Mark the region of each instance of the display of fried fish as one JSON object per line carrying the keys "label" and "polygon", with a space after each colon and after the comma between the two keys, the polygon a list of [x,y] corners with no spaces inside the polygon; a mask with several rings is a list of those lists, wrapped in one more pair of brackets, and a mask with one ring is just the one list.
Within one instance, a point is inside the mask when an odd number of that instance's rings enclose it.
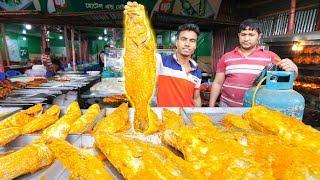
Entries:
{"label": "display of fried fish", "polygon": [[163,130],[171,128],[177,128],[181,127],[185,125],[184,121],[182,117],[176,113],[172,111],[167,109],[163,109],[162,113],[162,117],[161,130]]}
{"label": "display of fried fish", "polygon": [[160,124],[157,115],[150,109],[150,103],[154,92],[156,81],[156,55],[155,57],[156,49],[155,38],[143,5],[141,5],[135,2],[128,2],[124,11],[124,45],[125,49],[124,58],[124,64],[125,86],[126,93],[132,105],[135,109],[134,122],[134,127],[135,131],[149,134],[158,131],[159,126]]}
{"label": "display of fried fish", "polygon": [[0,179],[3,180],[10,180],[15,178],[21,175],[29,173],[33,173],[38,170],[44,167],[49,165],[53,162],[54,158],[54,156],[42,140],[37,140],[30,144],[25,147],[24,147],[17,151],[2,157],[0,157]]}
{"label": "display of fried fish", "polygon": [[57,105],[54,105],[51,107],[45,112],[30,122],[23,126],[23,128],[22,133],[25,134],[31,133],[45,128],[49,126],[59,119],[60,109],[61,108]]}
{"label": "display of fried fish", "polygon": [[67,142],[63,140],[57,139],[51,139],[49,144],[49,148],[53,153],[56,158],[70,171],[71,175],[70,179],[93,180],[109,180],[113,179],[112,177],[106,170],[103,163],[96,157],[84,151],[73,146]]}
{"label": "display of fried fish", "polygon": [[126,179],[197,179],[201,179],[204,177],[193,169],[190,164],[174,154],[163,146],[146,143],[134,138],[131,138],[122,134],[116,134],[112,135],[108,133],[97,133],[95,136],[95,141],[98,148],[105,154],[107,158],[117,169],[124,177]]}
{"label": "display of fried fish", "polygon": [[12,127],[19,127],[23,126],[33,120],[36,116],[37,115],[41,113],[43,109],[41,104],[37,104],[23,111],[18,112],[5,119],[1,121],[0,122],[0,130]]}
{"label": "display of fried fish", "polygon": [[237,127],[243,129],[251,129],[249,122],[245,119],[244,120],[241,116],[233,114],[226,114],[223,119],[221,123],[223,126],[230,127]]}
{"label": "display of fried fish", "polygon": [[53,124],[44,130],[41,136],[44,139],[56,138],[65,139],[69,133],[70,130],[72,125],[81,115],[81,110],[79,106],[78,102],[75,101],[70,104],[67,109],[66,114],[65,114],[58,120]]}
{"label": "display of fried fish", "polygon": [[71,129],[69,133],[83,133],[88,130],[88,128],[95,120],[100,113],[100,108],[98,104],[92,104],[88,109],[83,115],[72,124]]}
{"label": "display of fried fish", "polygon": [[255,106],[249,111],[244,114],[244,118],[249,122],[251,127],[262,132],[276,135],[284,141],[289,144],[302,147],[312,148],[318,151],[320,148],[320,132],[317,130],[290,116],[288,116],[278,111],[269,110],[265,107],[261,106]]}
{"label": "display of fried fish", "polygon": [[115,133],[120,132],[125,132],[130,129],[131,125],[129,119],[129,111],[128,104],[126,103],[124,103],[122,104],[110,114],[108,115],[97,123],[94,128],[93,131],[94,133],[103,132]]}

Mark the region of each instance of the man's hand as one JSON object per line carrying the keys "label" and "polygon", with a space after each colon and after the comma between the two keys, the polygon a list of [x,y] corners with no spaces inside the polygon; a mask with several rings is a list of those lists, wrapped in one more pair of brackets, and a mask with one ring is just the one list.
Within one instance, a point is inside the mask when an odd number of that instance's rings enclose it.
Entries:
{"label": "man's hand", "polygon": [[286,71],[294,71],[295,73],[295,77],[299,76],[298,75],[298,68],[295,63],[293,63],[290,59],[286,58],[284,59],[283,59],[276,64],[277,66]]}

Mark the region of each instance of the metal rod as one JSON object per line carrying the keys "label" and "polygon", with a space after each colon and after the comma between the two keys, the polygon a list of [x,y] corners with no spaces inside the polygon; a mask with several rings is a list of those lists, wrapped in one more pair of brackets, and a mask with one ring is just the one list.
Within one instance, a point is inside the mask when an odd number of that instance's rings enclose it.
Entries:
{"label": "metal rod", "polygon": [[3,23],[1,23],[1,31],[3,42],[3,46],[5,51],[6,63],[9,68],[10,65],[10,60],[7,44],[5,34],[5,27]]}
{"label": "metal rod", "polygon": [[74,31],[74,27],[71,27],[71,38],[72,52],[72,57],[73,67],[73,71],[76,71],[76,63],[75,50],[74,35],[75,35]]}

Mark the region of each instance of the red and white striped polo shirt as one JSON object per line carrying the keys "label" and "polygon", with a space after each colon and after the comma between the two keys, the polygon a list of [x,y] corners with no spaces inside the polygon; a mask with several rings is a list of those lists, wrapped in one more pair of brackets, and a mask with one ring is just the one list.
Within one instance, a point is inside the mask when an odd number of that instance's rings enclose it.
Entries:
{"label": "red and white striped polo shirt", "polygon": [[216,73],[225,73],[225,80],[222,87],[221,96],[220,100],[226,104],[231,107],[239,107],[243,106],[244,95],[247,90],[252,87],[254,80],[258,77],[265,66],[272,62],[272,59],[278,55],[272,52],[259,47],[250,55],[248,57],[244,57],[239,51],[239,47],[236,47],[235,49],[227,53],[222,56],[218,63]]}

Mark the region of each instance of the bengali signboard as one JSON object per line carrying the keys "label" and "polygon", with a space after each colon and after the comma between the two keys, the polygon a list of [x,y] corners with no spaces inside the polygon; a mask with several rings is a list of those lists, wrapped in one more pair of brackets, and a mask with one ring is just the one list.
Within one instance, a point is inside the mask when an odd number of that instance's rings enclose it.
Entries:
{"label": "bengali signboard", "polygon": [[[91,12],[110,10],[123,10],[125,5],[127,4],[127,0],[77,0],[76,4],[74,0],[47,0],[47,8],[46,8],[49,13],[62,13],[83,12]],[[152,10],[157,2],[157,0],[137,0],[137,2],[143,4],[149,12]]]}

